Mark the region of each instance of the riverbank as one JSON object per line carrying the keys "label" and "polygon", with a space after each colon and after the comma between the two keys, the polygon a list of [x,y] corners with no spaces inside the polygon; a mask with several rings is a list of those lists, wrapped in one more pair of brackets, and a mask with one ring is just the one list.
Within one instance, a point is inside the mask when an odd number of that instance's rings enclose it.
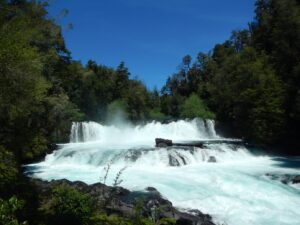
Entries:
{"label": "riverbank", "polygon": [[198,210],[188,209],[183,212],[174,207],[171,202],[164,198],[155,188],[151,187],[146,188],[144,191],[130,191],[121,187],[113,187],[105,185],[101,183],[97,183],[90,185],[88,185],[83,182],[78,181],[72,182],[65,179],[60,180],[44,181],[37,179],[31,179],[31,181],[34,185],[41,199],[51,198],[52,191],[55,187],[62,186],[66,186],[71,187],[83,193],[90,195],[95,200],[95,204],[99,206],[104,204],[102,203],[107,201],[105,207],[105,211],[109,214],[116,214],[125,217],[132,217],[136,212],[136,205],[138,201],[143,201],[141,212],[142,216],[154,221],[165,218],[169,218],[175,220],[177,225],[214,225],[214,224],[210,215],[204,214]]}

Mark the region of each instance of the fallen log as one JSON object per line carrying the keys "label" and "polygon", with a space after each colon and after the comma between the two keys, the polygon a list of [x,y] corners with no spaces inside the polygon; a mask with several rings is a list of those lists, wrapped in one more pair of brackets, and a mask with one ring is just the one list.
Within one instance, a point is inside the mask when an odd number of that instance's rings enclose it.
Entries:
{"label": "fallen log", "polygon": [[172,140],[164,139],[160,138],[156,138],[155,140],[156,144],[156,147],[164,147],[173,146]]}
{"label": "fallen log", "polygon": [[204,145],[215,144],[244,144],[244,141],[240,139],[209,139],[203,140],[189,141],[177,142],[173,142],[172,140],[160,138],[156,138],[155,141],[156,143],[156,147],[161,147],[180,146],[185,146],[198,147],[202,148]]}

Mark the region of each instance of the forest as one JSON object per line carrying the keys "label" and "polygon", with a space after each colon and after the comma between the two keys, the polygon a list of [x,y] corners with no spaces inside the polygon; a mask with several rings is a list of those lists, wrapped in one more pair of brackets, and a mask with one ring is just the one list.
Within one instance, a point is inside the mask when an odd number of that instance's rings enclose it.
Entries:
{"label": "forest", "polygon": [[[45,1],[13,0],[0,0],[0,199],[0,224],[48,224],[49,220],[44,219],[65,213],[77,216],[79,224],[105,224],[89,220],[94,213],[89,197],[70,188],[60,187],[53,191],[55,198],[41,206],[31,191],[31,184],[22,173],[22,165],[39,159],[51,150],[53,143],[68,142],[70,126],[73,121],[95,121],[107,124],[111,119],[111,115],[121,110],[124,118],[134,123],[155,120],[162,121],[183,118],[192,118],[197,117],[214,119],[224,135],[242,138],[251,143],[285,154],[299,154],[300,122],[300,0],[257,0],[255,4],[255,18],[248,25],[247,29],[233,31],[231,36],[223,43],[215,45],[209,53],[200,52],[197,56],[184,55],[177,72],[169,76],[161,90],[155,89],[149,90],[143,82],[131,76],[125,62],[121,62],[117,68],[112,68],[90,59],[86,65],[72,59],[72,54],[66,47],[61,28],[48,14],[47,9],[49,3]],[[56,207],[57,201],[72,195],[69,206]],[[78,202],[82,205],[81,209],[87,211],[79,212],[74,207]],[[136,224],[128,220],[126,224]]]}

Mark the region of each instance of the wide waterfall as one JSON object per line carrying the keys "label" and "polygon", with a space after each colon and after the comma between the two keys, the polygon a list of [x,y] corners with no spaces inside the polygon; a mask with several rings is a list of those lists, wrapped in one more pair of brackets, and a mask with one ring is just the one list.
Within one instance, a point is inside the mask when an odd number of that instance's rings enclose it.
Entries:
{"label": "wide waterfall", "polygon": [[176,122],[172,122],[168,124],[163,124],[156,122],[149,123],[143,126],[132,126],[128,125],[118,126],[113,125],[109,126],[104,126],[100,124],[93,122],[85,122],[81,123],[77,122],[73,123],[71,130],[70,142],[74,143],[83,142],[98,141],[104,143],[108,143],[112,144],[119,143],[125,144],[124,143],[130,144],[139,143],[146,144],[152,146],[154,139],[158,137],[165,138],[169,138],[173,140],[193,140],[201,138],[204,139],[214,138],[218,138],[214,126],[214,121],[210,120],[204,121],[199,119],[195,119],[189,122],[183,120]]}
{"label": "wide waterfall", "polygon": [[215,222],[219,224],[236,225],[293,225],[300,224],[300,186],[291,182],[281,182],[280,178],[289,175],[299,175],[299,159],[294,159],[293,166],[289,166],[288,159],[260,154],[255,154],[245,146],[240,144],[208,144],[201,148],[193,147],[177,147],[155,148],[154,138],[163,138],[178,141],[222,139],[215,131],[214,121],[208,120],[195,119],[190,121],[182,120],[165,124],[158,122],[153,122],[138,126],[125,124],[108,126],[92,122],[73,123],[71,130],[70,143],[59,145],[59,149],[46,156],[44,161],[26,166],[28,175],[37,178],[48,180],[65,178],[72,181],[79,180],[89,184],[100,182],[104,174],[104,166],[111,165],[107,183],[112,185],[114,177],[121,169],[125,168],[122,174],[122,186],[131,190],[143,190],[147,187],[151,186],[157,189],[177,207],[183,209],[198,209],[213,216]]}

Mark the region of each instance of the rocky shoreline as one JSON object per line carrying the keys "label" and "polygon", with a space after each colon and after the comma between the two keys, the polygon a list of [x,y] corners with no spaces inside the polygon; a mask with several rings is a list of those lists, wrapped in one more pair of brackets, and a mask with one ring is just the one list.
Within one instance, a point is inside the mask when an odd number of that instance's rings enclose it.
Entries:
{"label": "rocky shoreline", "polygon": [[106,208],[109,212],[119,214],[123,216],[129,216],[134,213],[135,203],[137,199],[143,199],[143,203],[142,212],[144,217],[152,218],[154,209],[159,209],[159,218],[172,218],[176,220],[176,225],[214,225],[211,216],[207,214],[204,214],[198,210],[187,210],[183,212],[174,207],[171,202],[161,196],[161,195],[155,188],[151,187],[146,188],[145,191],[138,192],[136,191],[130,191],[121,187],[112,187],[99,183],[88,185],[86,183],[78,181],[72,182],[65,179],[59,180],[54,180],[49,182],[37,179],[32,179],[32,181],[35,185],[39,194],[43,196],[50,196],[53,188],[59,185],[68,185],[80,191],[88,194],[94,198],[96,202],[100,204],[105,199],[110,198],[110,201]]}

